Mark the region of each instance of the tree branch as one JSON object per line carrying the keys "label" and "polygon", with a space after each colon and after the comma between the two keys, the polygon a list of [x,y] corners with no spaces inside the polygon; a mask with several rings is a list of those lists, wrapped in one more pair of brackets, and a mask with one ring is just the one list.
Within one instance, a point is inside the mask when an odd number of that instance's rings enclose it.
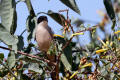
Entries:
{"label": "tree branch", "polygon": [[[30,55],[30,54],[19,51],[16,52],[22,55],[28,56],[29,57],[38,59],[48,63],[53,65],[56,66],[56,63],[52,62],[49,60],[43,58],[37,57],[39,56]],[[7,48],[2,46],[0,46],[0,48],[7,50],[14,51],[10,48]]]}

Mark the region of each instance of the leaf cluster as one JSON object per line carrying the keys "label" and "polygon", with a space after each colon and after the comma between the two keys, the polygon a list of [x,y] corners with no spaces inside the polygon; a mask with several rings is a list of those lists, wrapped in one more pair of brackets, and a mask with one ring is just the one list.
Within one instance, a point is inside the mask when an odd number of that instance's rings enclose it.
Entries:
{"label": "leaf cluster", "polygon": [[[112,4],[112,0],[103,0],[103,4],[105,5],[106,11],[103,16],[103,20],[99,23],[97,25],[91,26],[93,27],[87,26],[87,27],[83,25],[85,21],[78,19],[77,19],[71,23],[71,19],[70,19],[68,14],[69,10],[61,10],[58,12],[53,12],[52,10],[48,10],[48,12],[43,12],[35,13],[32,5],[30,0],[19,0],[18,2],[15,2],[15,0],[1,0],[0,5],[0,14],[1,18],[0,29],[0,42],[1,42],[7,45],[7,47],[2,47],[4,46],[0,45],[0,48],[7,50],[9,50],[9,54],[7,60],[4,56],[4,52],[0,53],[0,77],[1,79],[22,80],[37,80],[53,78],[52,74],[53,72],[57,75],[53,77],[57,80],[90,80],[116,80],[120,79],[120,45],[119,47],[120,41],[120,29],[117,24],[116,15],[118,16],[118,21],[120,17],[119,12],[120,14],[120,0],[115,0]],[[56,57],[56,61],[53,62],[48,59],[46,55],[38,50],[36,45],[32,41],[33,38],[34,40],[34,31],[37,24],[37,16],[42,13],[49,16],[62,26],[63,26],[62,30],[63,34],[63,36],[59,35],[54,35],[54,42],[51,46],[48,52],[51,53],[48,55],[54,54]],[[17,28],[17,19],[16,6],[19,2],[23,1],[27,6],[29,13],[29,15],[26,21],[26,28],[27,34],[28,32],[27,39],[28,44],[29,45],[25,46],[24,42],[24,37],[26,37],[22,35],[24,32],[19,35],[14,34]],[[63,4],[67,6],[74,11],[80,15],[80,11],[75,0],[60,0]],[[79,41],[80,37],[78,36],[83,36],[87,30],[90,34],[90,38],[91,42],[88,44],[84,46],[79,46]],[[106,25],[111,23],[109,20],[109,18],[112,22],[111,29],[112,29],[113,33],[111,34],[107,34],[105,30]],[[100,34],[97,31],[98,27],[104,33],[105,37],[103,40],[96,34]],[[66,12],[67,14],[66,16],[61,14],[63,13],[61,12]],[[75,42],[71,39],[76,38],[77,41]],[[77,31],[73,30],[76,28],[79,30]],[[63,74],[60,77],[59,74]],[[115,4],[115,7],[112,6]],[[73,25],[76,26],[76,27],[73,27]]]}

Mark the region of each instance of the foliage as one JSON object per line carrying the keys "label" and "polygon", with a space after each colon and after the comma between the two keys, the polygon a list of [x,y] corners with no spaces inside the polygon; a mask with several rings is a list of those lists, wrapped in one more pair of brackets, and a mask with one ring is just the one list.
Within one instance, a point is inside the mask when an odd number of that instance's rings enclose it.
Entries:
{"label": "foliage", "polygon": [[[79,19],[77,18],[71,25],[71,19],[70,19],[68,14],[69,10],[61,10],[58,12],[54,12],[50,9],[46,14],[45,12],[35,13],[30,0],[19,0],[18,2],[15,2],[15,0],[1,0],[0,7],[0,14],[1,18],[0,29],[0,42],[2,42],[8,46],[9,47],[4,47],[0,45],[0,48],[7,50],[9,50],[9,54],[7,60],[4,56],[4,52],[0,53],[0,78],[2,79],[19,80],[42,80],[50,78],[57,80],[111,80],[119,80],[120,78],[120,29],[116,23],[120,23],[116,21],[116,14],[118,17],[118,21],[120,18],[120,0],[115,0],[112,4],[112,0],[103,0],[103,4],[105,5],[106,11],[108,13],[103,13],[103,20],[99,23],[98,24],[91,27],[87,27],[82,25],[85,21]],[[36,24],[37,26],[36,20],[38,15],[34,15],[36,14],[40,14],[43,13],[49,16],[62,26],[63,26],[63,36],[59,35],[54,35],[54,42],[51,46],[49,50],[47,55],[55,54],[56,56],[56,61],[50,61],[43,52],[39,52],[39,50],[36,50],[37,46],[30,40],[34,39],[34,31]],[[24,41],[24,36],[20,35],[15,35],[14,32],[16,31],[17,25],[16,26],[17,21],[16,4],[22,1],[24,1],[24,3],[26,3],[29,13],[29,15],[26,21],[27,38],[28,45],[25,48]],[[85,31],[89,31],[90,35],[91,41],[90,43],[84,46],[78,46],[79,42],[73,42],[72,40],[74,36],[78,41],[79,39],[79,35],[83,36]],[[78,8],[75,0],[60,0],[61,2],[77,13],[80,14],[80,10]],[[104,28],[107,24],[110,24],[109,17],[113,23],[110,28],[114,31],[111,34],[107,34]],[[106,37],[102,40],[97,34],[98,34],[96,30],[98,29],[99,28],[104,32],[105,36]],[[79,31],[75,31],[74,28],[82,29]],[[63,15],[62,12],[66,12],[67,14],[68,15]],[[55,76],[52,76],[52,73],[55,73]],[[63,74],[60,77],[59,74]],[[77,27],[73,27],[73,25],[75,26]],[[114,7],[112,6],[115,5]]]}

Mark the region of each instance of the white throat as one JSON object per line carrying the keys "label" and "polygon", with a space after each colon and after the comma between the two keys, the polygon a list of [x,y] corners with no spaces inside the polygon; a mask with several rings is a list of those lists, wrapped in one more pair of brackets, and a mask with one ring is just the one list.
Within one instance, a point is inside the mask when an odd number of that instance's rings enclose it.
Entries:
{"label": "white throat", "polygon": [[48,22],[47,21],[43,21],[38,24],[39,25],[40,25],[44,27],[47,27],[48,26]]}

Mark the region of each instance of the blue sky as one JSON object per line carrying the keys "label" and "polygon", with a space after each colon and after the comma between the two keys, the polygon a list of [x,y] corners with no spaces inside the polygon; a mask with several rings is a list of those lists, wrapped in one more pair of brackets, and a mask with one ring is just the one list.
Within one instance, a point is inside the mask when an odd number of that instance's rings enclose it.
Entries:
{"label": "blue sky", "polygon": [[[79,15],[75,12],[70,9],[69,10],[69,14],[70,18],[76,18],[74,19],[79,18],[85,20],[96,22],[100,22],[102,18],[102,17],[97,14],[97,10],[101,10],[104,9],[103,0],[91,0],[93,1],[85,0],[76,0],[78,6],[81,12],[81,15]],[[49,10],[53,10],[54,12],[58,12],[59,10],[68,9],[68,7],[66,6],[58,0],[49,0],[51,1],[45,0],[31,0],[32,4],[36,14],[40,12],[47,12]],[[25,28],[26,24],[26,19],[29,14],[25,3],[21,2],[17,4],[17,8],[18,22],[17,24],[18,28],[16,32],[16,34],[20,34],[26,27]],[[56,33],[54,34],[61,34],[60,28],[61,30],[62,26],[61,26],[48,16],[49,22],[49,24],[54,32]],[[88,35],[85,34],[85,36],[89,38]],[[86,21],[86,24],[90,24],[92,25],[91,23],[87,23]],[[84,37],[83,35],[82,37]]]}
{"label": "blue sky", "polygon": [[[58,12],[60,10],[69,9],[69,14],[70,18],[76,18],[74,19],[79,18],[85,20],[97,22],[100,22],[102,18],[97,12],[99,10],[105,10],[103,2],[103,0],[76,0],[76,2],[80,10],[81,14],[82,15],[77,14],[77,13],[70,9],[58,0],[49,0],[51,1],[45,0],[31,0],[31,2],[35,11],[36,15],[39,12],[47,12],[49,10],[53,10],[54,12]],[[17,29],[15,33],[16,35],[20,35],[22,32],[23,31],[25,30],[26,26],[26,20],[29,14],[28,11],[26,4],[23,2],[19,2],[21,3],[18,3],[16,7],[17,13]],[[62,26],[61,26],[57,23],[51,18],[48,15],[49,24],[56,35],[57,34],[61,34],[60,28],[61,30]],[[88,31],[87,33],[86,31],[84,36],[80,36],[81,40],[80,38],[81,43],[84,39],[84,42],[88,43],[89,42],[89,38]],[[0,53],[2,52],[6,53],[5,54],[6,57],[8,53],[8,51],[0,49]],[[27,39],[26,37],[27,33],[25,33],[23,34],[25,43],[27,43],[26,41]],[[93,23],[89,23],[87,22],[84,24],[89,25],[87,24],[93,25]],[[2,43],[0,43],[0,45],[6,46]],[[26,46],[28,44],[24,45]]]}

